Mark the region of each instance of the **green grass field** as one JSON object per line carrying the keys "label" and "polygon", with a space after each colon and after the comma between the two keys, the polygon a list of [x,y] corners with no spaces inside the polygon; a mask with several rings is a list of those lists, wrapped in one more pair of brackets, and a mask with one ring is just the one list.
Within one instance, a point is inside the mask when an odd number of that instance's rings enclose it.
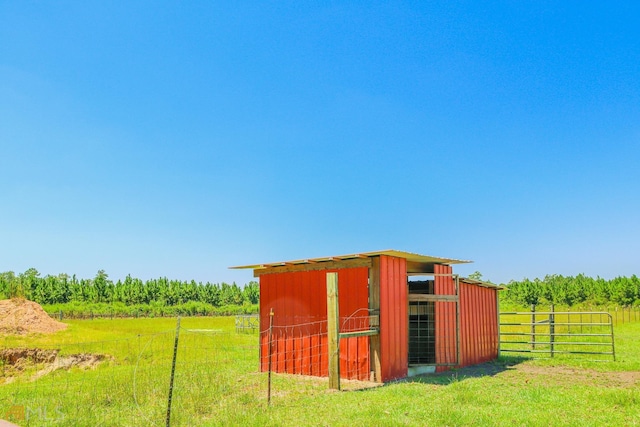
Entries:
{"label": "green grass field", "polygon": [[[640,322],[628,322],[615,327],[617,361],[596,362],[568,357],[534,360],[504,357],[493,363],[436,375],[416,377],[374,388],[362,388],[360,384],[346,384],[353,391],[328,391],[327,380],[274,374],[271,405],[267,405],[267,374],[258,372],[257,334],[235,334],[232,317],[182,318],[174,387],[171,426],[261,425],[418,425],[441,426],[472,425],[571,425],[586,426],[601,425],[624,426],[640,425]],[[19,425],[72,426],[139,426],[164,425],[165,421],[176,319],[155,319],[77,320],[68,322],[70,328],[54,335],[14,336],[0,337],[2,348],[24,347],[60,350],[60,357],[83,353],[108,355],[101,363],[91,368],[60,369],[40,376],[45,365],[24,366],[21,371],[6,364],[2,367],[0,383],[0,418],[13,418]]]}

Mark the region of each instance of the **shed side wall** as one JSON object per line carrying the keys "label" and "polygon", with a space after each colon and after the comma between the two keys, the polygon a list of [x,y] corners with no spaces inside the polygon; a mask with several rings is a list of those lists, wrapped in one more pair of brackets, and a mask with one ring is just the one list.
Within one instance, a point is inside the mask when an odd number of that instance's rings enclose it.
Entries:
{"label": "shed side wall", "polygon": [[[449,302],[437,301],[435,304],[435,331],[436,357],[437,371],[441,371],[449,368],[445,365],[452,365],[456,363],[457,352],[456,335],[456,307],[454,302]],[[455,284],[452,275],[452,266],[437,264],[434,267],[434,291],[436,295],[455,295]]]}
{"label": "shed side wall", "polygon": [[[497,310],[496,289],[483,287],[461,281],[459,289],[460,309],[460,354],[459,367],[482,363],[495,359],[498,354]],[[436,363],[444,365],[456,363],[455,313],[455,303],[436,302]],[[455,284],[452,276],[438,276],[438,274],[451,275],[452,271],[451,266],[435,265],[435,293],[439,295],[455,294]],[[438,366],[436,371],[443,371],[454,366]]]}
{"label": "shed side wall", "polygon": [[[272,370],[276,372],[317,376],[328,376],[327,337],[326,270],[267,274],[260,276],[261,370],[265,372],[268,368],[268,331],[270,309],[274,310],[272,345]],[[368,295],[368,267],[337,269],[339,287],[338,291],[339,297],[341,324],[352,324],[355,322],[344,320],[351,316],[367,315]],[[341,376],[350,379],[369,379],[369,349],[367,336],[341,340],[340,352]]]}
{"label": "shed side wall", "polygon": [[497,290],[461,282],[460,287],[461,315],[461,367],[485,362],[495,359],[498,355],[497,305],[496,298]]}
{"label": "shed side wall", "polygon": [[406,259],[387,256],[380,256],[380,356],[382,381],[384,382],[399,378],[407,377],[408,367],[408,297],[406,263]]}

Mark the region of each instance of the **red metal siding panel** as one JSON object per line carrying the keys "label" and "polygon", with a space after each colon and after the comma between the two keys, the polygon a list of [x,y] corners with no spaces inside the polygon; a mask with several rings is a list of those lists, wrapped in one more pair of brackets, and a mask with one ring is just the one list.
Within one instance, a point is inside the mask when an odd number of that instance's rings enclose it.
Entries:
{"label": "red metal siding panel", "polygon": [[[261,370],[266,371],[268,367],[268,341],[269,311],[274,308],[272,347],[272,369],[277,372],[322,376],[328,375],[327,339],[326,330],[326,270],[267,274],[260,276]],[[340,317],[345,318],[360,310],[364,310],[362,316],[367,316],[368,296],[368,267],[338,270]],[[341,362],[342,376],[346,378],[367,379],[369,362],[368,337],[345,339],[341,344]],[[359,342],[362,338],[367,341],[365,346]]]}
{"label": "red metal siding panel", "polygon": [[406,259],[386,256],[380,256],[380,344],[381,378],[383,382],[407,376],[408,368],[408,291],[407,286]]}
{"label": "red metal siding panel", "polygon": [[[338,270],[338,288],[341,332],[360,330],[368,326],[368,268],[351,268]],[[355,337],[346,339],[341,339],[340,348],[341,377],[352,379],[365,380],[369,378],[369,337]]]}
{"label": "red metal siding panel", "polygon": [[461,319],[460,330],[461,338],[460,336],[461,346],[461,364],[465,365],[469,359],[470,361],[471,354],[470,347],[471,343],[470,338],[470,327],[471,327],[470,323],[463,320],[470,309],[469,298],[462,298],[462,294],[467,291],[465,283],[461,283],[459,291],[460,297],[460,305]]}
{"label": "red metal siding panel", "polygon": [[[455,303],[439,301],[435,303],[436,341],[436,364],[448,364],[455,363],[457,346],[456,341],[456,314]],[[436,264],[434,267],[434,289],[436,295],[451,295],[455,294],[455,285],[452,275],[452,270],[450,266]],[[440,371],[447,369],[446,367],[438,367],[437,370]]]}
{"label": "red metal siding panel", "polygon": [[[496,321],[497,311],[495,289],[487,288],[462,282],[459,289],[460,303],[460,357],[459,366],[466,366],[484,362],[497,358],[498,334]],[[436,364],[454,363],[455,359],[455,307],[453,303],[436,302]],[[438,276],[438,274],[451,274],[451,266],[435,265],[435,293],[440,295],[453,294],[455,287],[452,276]],[[445,366],[437,367],[438,371],[447,370]]]}
{"label": "red metal siding panel", "polygon": [[497,342],[496,309],[497,311],[495,290],[461,282],[460,287],[461,315],[461,340],[463,344],[464,354],[460,366],[467,366],[492,360],[497,357]]}

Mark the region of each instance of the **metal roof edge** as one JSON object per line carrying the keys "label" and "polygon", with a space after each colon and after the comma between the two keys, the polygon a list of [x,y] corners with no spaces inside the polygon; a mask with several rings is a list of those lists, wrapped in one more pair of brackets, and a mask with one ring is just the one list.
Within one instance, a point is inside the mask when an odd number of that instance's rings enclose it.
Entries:
{"label": "metal roof edge", "polygon": [[280,266],[323,262],[330,261],[337,261],[349,259],[378,256],[382,255],[393,256],[406,259],[409,261],[441,263],[442,264],[457,264],[470,263],[474,261],[438,257],[391,249],[387,250],[355,253],[353,254],[341,255],[285,261],[237,266],[228,267],[231,269],[260,269]]}
{"label": "metal roof edge", "polygon": [[472,284],[483,287],[491,288],[495,288],[499,290],[502,290],[507,289],[503,286],[499,285],[489,282],[463,277],[461,277],[460,280],[465,283]]}

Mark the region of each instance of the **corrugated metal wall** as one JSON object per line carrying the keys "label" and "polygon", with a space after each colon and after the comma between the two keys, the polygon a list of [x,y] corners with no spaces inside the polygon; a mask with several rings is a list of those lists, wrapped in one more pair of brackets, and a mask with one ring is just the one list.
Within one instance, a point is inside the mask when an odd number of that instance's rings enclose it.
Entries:
{"label": "corrugated metal wall", "polygon": [[[272,370],[276,372],[320,376],[328,376],[327,339],[327,331],[326,270],[266,274],[260,275],[261,355],[261,371],[268,370],[268,339],[269,313],[272,308],[274,312],[274,320],[272,356]],[[339,298],[341,325],[348,325],[346,318],[353,315],[364,316],[368,314],[368,267],[334,270],[338,272]],[[341,340],[340,351],[341,356],[340,361],[341,377],[364,380],[369,378],[369,344],[367,336]]]}
{"label": "corrugated metal wall", "polygon": [[[436,365],[440,365],[455,364],[457,355],[456,330],[456,306],[454,302],[448,302],[436,301],[435,306],[436,354]],[[434,290],[436,295],[455,295],[455,284],[452,275],[452,266],[435,264],[434,269]],[[446,366],[436,368],[440,371],[448,368]]]}
{"label": "corrugated metal wall", "polygon": [[381,376],[383,382],[406,377],[408,370],[408,294],[406,264],[406,259],[386,256],[380,256],[380,350]]}
{"label": "corrugated metal wall", "polygon": [[[496,289],[483,287],[461,281],[459,290],[460,308],[460,359],[458,367],[481,363],[496,359],[498,350],[497,312]],[[436,364],[455,364],[457,348],[455,331],[456,327],[456,314],[455,303],[447,302],[436,302]],[[435,265],[435,294],[440,295],[453,295],[455,291],[454,278],[449,276],[452,272],[451,266]],[[445,366],[441,366],[436,369],[440,371],[450,369]],[[442,273],[448,276],[437,276]]]}
{"label": "corrugated metal wall", "polygon": [[[326,321],[326,270],[265,274],[260,276],[261,350],[261,370],[267,371],[268,338],[269,310],[274,309],[274,324],[272,368],[275,372],[320,376],[328,376]],[[381,255],[380,260],[380,356],[381,380],[385,382],[406,376],[408,369],[408,291],[405,259]],[[496,290],[462,282],[459,289],[460,307],[460,367],[492,360],[497,356],[498,344]],[[345,333],[350,327],[349,316],[359,317],[368,315],[368,267],[337,269],[338,274],[341,329]],[[457,352],[455,303],[437,301],[435,305],[436,361],[438,371],[449,369],[456,361]],[[368,336],[340,340],[340,369],[342,378],[368,380],[370,373],[370,353]],[[435,295],[453,295],[456,290],[451,267],[446,265],[435,265]]]}
{"label": "corrugated metal wall", "polygon": [[460,287],[461,321],[461,367],[485,362],[495,359],[498,354],[497,305],[496,298],[497,290],[461,282]]}

